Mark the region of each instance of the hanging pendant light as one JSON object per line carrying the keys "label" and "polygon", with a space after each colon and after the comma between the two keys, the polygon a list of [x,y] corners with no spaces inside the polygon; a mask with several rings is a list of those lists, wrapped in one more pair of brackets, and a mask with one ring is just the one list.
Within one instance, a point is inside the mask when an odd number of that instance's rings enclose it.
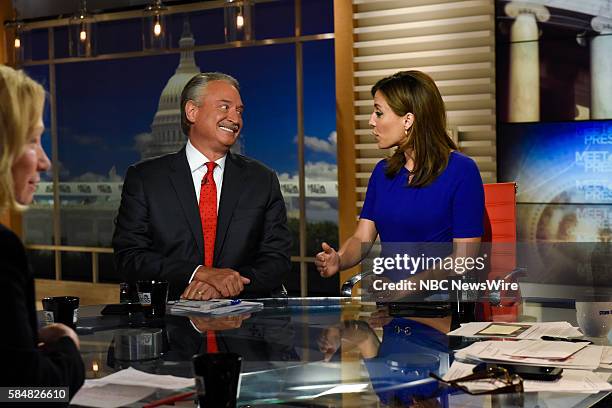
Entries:
{"label": "hanging pendant light", "polygon": [[95,55],[95,35],[96,28],[95,19],[93,15],[87,12],[86,0],[80,0],[78,12],[70,18],[69,31],[69,48],[70,56],[77,57],[90,57]]}
{"label": "hanging pendant light", "polygon": [[27,31],[26,26],[23,21],[19,19],[17,9],[14,10],[15,19],[4,22],[5,29],[7,33],[13,33],[12,38],[7,36],[7,51],[12,54],[12,61],[15,66],[20,66],[27,59],[26,52],[26,46],[31,47],[26,38]]}
{"label": "hanging pendant light", "polygon": [[253,32],[253,5],[251,0],[226,0],[224,11],[225,33],[225,38],[226,42],[239,41],[249,41],[254,39]]}
{"label": "hanging pendant light", "polygon": [[143,28],[142,32],[143,36],[143,49],[147,50],[164,49],[168,47],[167,38],[168,40],[167,29],[167,17],[164,12],[168,9],[163,5],[161,0],[153,0],[151,4],[144,9],[143,14]]}
{"label": "hanging pendant light", "polygon": [[14,20],[10,21],[6,21],[4,25],[8,32],[12,31],[13,35],[11,40],[7,39],[11,44],[7,44],[7,49],[12,53],[13,61],[16,66],[20,66],[25,60],[25,50],[26,46],[24,25],[22,21],[18,20]]}

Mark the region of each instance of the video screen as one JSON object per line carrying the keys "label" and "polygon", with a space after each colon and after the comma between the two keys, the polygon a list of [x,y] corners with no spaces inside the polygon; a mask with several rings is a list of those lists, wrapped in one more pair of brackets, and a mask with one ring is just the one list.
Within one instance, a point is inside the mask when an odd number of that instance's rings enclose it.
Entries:
{"label": "video screen", "polygon": [[504,124],[499,126],[497,136],[498,158],[498,181],[515,181],[518,185],[517,199],[518,241],[599,242],[608,242],[612,236],[612,121],[583,121],[577,122]]}

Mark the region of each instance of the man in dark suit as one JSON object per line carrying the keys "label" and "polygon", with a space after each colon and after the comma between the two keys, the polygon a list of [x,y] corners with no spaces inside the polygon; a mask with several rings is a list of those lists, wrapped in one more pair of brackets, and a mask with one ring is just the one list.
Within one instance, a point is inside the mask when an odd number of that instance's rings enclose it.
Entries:
{"label": "man in dark suit", "polygon": [[273,171],[256,161],[229,151],[237,139],[243,124],[242,119],[243,106],[237,81],[230,76],[219,73],[201,73],[188,82],[181,95],[182,130],[188,137],[187,145],[181,151],[131,165],[126,174],[113,242],[117,267],[129,282],[145,279],[168,280],[170,298],[208,299],[213,298],[267,296],[280,291],[283,277],[290,269],[289,249],[291,242],[286,222],[286,211],[277,177]]}

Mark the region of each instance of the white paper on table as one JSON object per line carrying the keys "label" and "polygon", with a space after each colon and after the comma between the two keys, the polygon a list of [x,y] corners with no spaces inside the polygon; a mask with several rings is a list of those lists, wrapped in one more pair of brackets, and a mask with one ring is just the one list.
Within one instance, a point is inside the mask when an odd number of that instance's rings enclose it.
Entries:
{"label": "white paper on table", "polygon": [[455,358],[462,360],[475,360],[536,366],[552,366],[575,369],[588,370],[595,370],[600,364],[601,358],[603,350],[602,346],[596,346],[590,345],[580,350],[568,358],[563,360],[555,359],[545,359],[525,357],[514,357],[507,354],[514,352],[517,348],[522,347],[531,340],[521,340],[519,341],[483,341],[474,343],[467,347],[456,351]]}
{"label": "white paper on table", "polygon": [[259,302],[246,301],[242,300],[220,299],[212,299],[207,301],[185,300],[181,300],[169,303],[170,305],[170,313],[179,315],[192,314],[225,315],[251,311],[252,310],[259,310],[263,308],[263,303]]}
{"label": "white paper on table", "polygon": [[[578,328],[573,326],[567,322],[543,322],[539,323],[523,322],[514,323],[492,322],[472,322],[463,324],[457,329],[452,331],[447,335],[454,336],[477,337],[494,337],[524,339],[539,339],[543,336],[563,337],[567,338],[580,337],[583,335]],[[527,329],[517,334],[513,334],[517,328],[526,327]]]}
{"label": "white paper on table", "polygon": [[186,378],[169,375],[164,375],[152,374],[140,371],[133,368],[129,367],[99,379],[92,380],[88,380],[88,386],[93,387],[109,384],[151,387],[161,389],[173,390],[196,386],[193,378]]}
{"label": "white paper on table", "polygon": [[525,392],[555,391],[560,392],[570,392],[597,393],[601,391],[612,391],[612,385],[602,379],[595,373],[582,370],[564,369],[561,378],[556,381],[545,381],[525,380],[524,383]]}
{"label": "white paper on table", "polygon": [[210,312],[211,315],[216,316],[245,313],[258,311],[263,309],[263,304],[258,302],[241,301],[241,303],[234,305],[227,306],[215,309]]}
{"label": "white paper on table", "polygon": [[95,385],[91,386],[91,380],[86,380],[85,384],[77,393],[70,402],[72,404],[100,408],[114,408],[132,404],[145,398],[155,392],[155,388],[139,386],[119,385],[115,384]]}
{"label": "white paper on table", "polygon": [[606,364],[608,365],[612,364],[612,346],[603,346],[603,352],[601,362],[602,364]]}
{"label": "white paper on table", "polygon": [[561,341],[552,341],[533,340],[529,341],[524,341],[522,346],[520,346],[513,350],[508,352],[507,355],[515,357],[529,357],[545,359],[566,359],[580,350],[589,345],[589,342],[583,342],[577,343]]}
{"label": "white paper on table", "polygon": [[[612,385],[602,378],[596,373],[570,369],[564,369],[563,373],[560,379],[552,381],[523,380],[524,392],[561,392],[584,393],[597,393],[601,391],[612,391]],[[469,375],[473,373],[474,364],[471,364],[454,361],[449,370],[443,378],[447,381]],[[481,380],[460,383],[469,388],[472,392],[477,391],[491,390],[504,385],[500,382],[494,384],[489,380]]]}

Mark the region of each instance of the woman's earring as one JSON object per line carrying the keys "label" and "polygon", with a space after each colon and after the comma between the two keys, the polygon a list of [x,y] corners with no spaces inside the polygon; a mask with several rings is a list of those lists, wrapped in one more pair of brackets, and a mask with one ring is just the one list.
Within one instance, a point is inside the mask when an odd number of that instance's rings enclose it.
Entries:
{"label": "woman's earring", "polygon": [[408,136],[408,129],[405,128],[404,132],[406,137]]}

